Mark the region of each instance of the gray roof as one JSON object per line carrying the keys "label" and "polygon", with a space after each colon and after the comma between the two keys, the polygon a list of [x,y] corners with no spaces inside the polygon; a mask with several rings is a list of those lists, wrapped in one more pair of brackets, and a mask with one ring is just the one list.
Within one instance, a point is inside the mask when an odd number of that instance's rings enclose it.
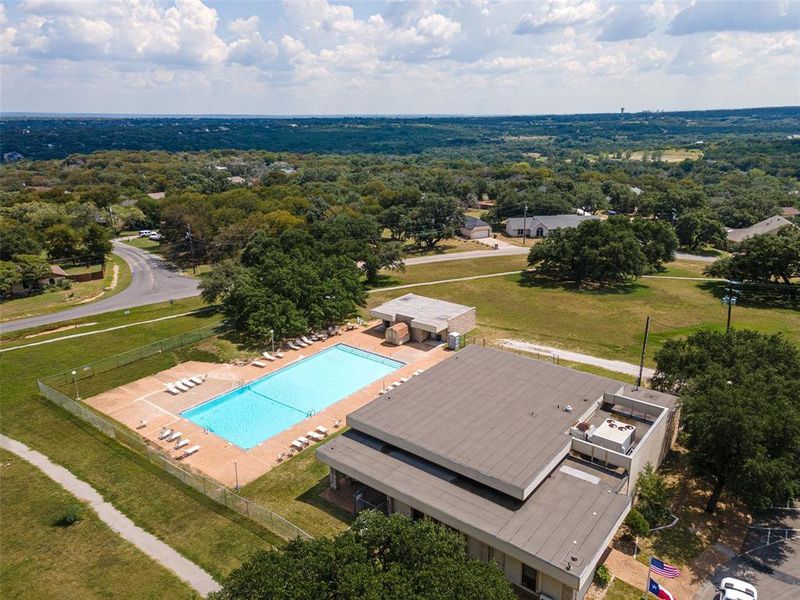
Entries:
{"label": "gray roof", "polygon": [[[596,401],[606,393],[619,393],[625,385],[621,382],[494,349],[471,345],[394,390],[385,393],[370,403],[347,416],[348,424],[354,428],[518,499],[524,499],[548,476],[556,464],[568,454],[570,446],[569,427],[586,413],[594,411]],[[563,410],[568,403],[574,408],[571,413]]]}
{"label": "gray roof", "polygon": [[440,332],[447,328],[450,320],[475,308],[467,306],[409,293],[389,301],[371,309],[370,313],[373,317],[392,322],[402,318],[408,319],[411,326],[428,331]]}
{"label": "gray roof", "polygon": [[[566,228],[577,227],[581,222],[589,220],[597,220],[598,217],[591,215],[564,214],[560,215],[538,216],[528,217],[527,221],[522,217],[513,217],[508,219],[507,223],[513,229],[530,229],[540,224],[549,230],[561,228]],[[523,222],[527,224],[523,228]]]}
{"label": "gray roof", "polygon": [[491,227],[488,223],[478,218],[468,215],[464,215],[464,223],[463,227],[467,229],[473,229],[479,227]]}
{"label": "gray roof", "polygon": [[623,482],[621,477],[586,462],[569,457],[563,459],[552,473],[526,501],[516,500],[358,431],[351,430],[318,448],[317,455],[321,461],[396,499],[401,501],[544,572],[571,580],[576,589],[593,576],[592,569],[630,507],[631,497],[616,492]]}
{"label": "gray roof", "polygon": [[773,234],[784,227],[794,225],[782,216],[774,216],[746,228],[728,230],[727,237],[729,241],[739,243],[752,236],[764,234]]}

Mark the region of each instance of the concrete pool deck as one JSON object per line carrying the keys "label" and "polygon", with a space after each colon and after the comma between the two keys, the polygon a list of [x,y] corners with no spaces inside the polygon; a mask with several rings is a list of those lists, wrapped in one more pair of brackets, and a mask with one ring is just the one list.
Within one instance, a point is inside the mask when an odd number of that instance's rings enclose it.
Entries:
{"label": "concrete pool deck", "polygon": [[[157,439],[163,427],[182,432],[181,439],[191,440],[187,446],[200,445],[199,452],[181,461],[187,466],[231,487],[236,486],[238,470],[238,485],[243,486],[277,466],[279,454],[288,451],[292,441],[321,425],[333,432],[337,421],[344,423],[346,415],[369,402],[380,394],[383,387],[439,362],[451,353],[443,346],[411,343],[400,346],[390,346],[383,341],[382,333],[371,322],[370,327],[347,331],[299,351],[286,350],[284,358],[275,361],[262,368],[250,364],[242,365],[191,361],[83,400],[90,406],[132,429],[162,451],[176,458],[183,452],[174,450],[175,444]],[[182,417],[180,413],[336,344],[345,344],[403,362],[405,365],[385,378],[372,383],[248,450],[242,449]],[[166,391],[165,384],[196,375],[206,376],[206,382],[174,397]],[[145,427],[139,427],[141,421],[147,421]]]}

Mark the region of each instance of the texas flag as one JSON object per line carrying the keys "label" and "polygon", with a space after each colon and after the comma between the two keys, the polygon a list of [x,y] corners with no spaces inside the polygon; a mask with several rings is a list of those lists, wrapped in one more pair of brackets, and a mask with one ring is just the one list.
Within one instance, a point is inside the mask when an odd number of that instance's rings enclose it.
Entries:
{"label": "texas flag", "polygon": [[649,587],[648,591],[658,598],[664,600],[675,600],[672,594],[656,582],[651,579],[649,582]]}

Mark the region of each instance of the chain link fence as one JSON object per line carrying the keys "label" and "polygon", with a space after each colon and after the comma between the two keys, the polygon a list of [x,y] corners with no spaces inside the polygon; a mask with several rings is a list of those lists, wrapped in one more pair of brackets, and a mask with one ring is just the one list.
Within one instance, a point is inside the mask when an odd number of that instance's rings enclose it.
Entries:
{"label": "chain link fence", "polygon": [[74,400],[55,388],[97,375],[158,353],[177,348],[218,334],[216,327],[207,327],[170,338],[74,369],[63,372],[37,381],[39,391],[45,398],[86,422],[117,442],[147,458],[147,460],[214,501],[258,523],[287,541],[295,538],[312,539],[309,534],[275,512],[240,495],[221,484],[199,473],[191,471],[152,445],[144,438],[126,428],[107,421],[81,403]]}

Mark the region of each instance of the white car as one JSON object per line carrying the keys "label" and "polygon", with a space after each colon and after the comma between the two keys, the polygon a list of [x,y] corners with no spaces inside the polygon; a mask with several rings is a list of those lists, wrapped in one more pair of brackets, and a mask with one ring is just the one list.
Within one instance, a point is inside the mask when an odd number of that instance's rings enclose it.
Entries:
{"label": "white car", "polygon": [[149,240],[154,241],[161,241],[165,238],[164,237],[163,235],[157,232],[153,232],[155,233],[151,233],[148,237]]}
{"label": "white car", "polygon": [[757,600],[758,596],[756,588],[752,585],[748,583],[731,577],[727,577],[722,580],[719,589],[719,600]]}
{"label": "white car", "polygon": [[150,230],[140,230],[138,235],[140,236],[138,237],[149,237],[152,233],[152,231]]}

